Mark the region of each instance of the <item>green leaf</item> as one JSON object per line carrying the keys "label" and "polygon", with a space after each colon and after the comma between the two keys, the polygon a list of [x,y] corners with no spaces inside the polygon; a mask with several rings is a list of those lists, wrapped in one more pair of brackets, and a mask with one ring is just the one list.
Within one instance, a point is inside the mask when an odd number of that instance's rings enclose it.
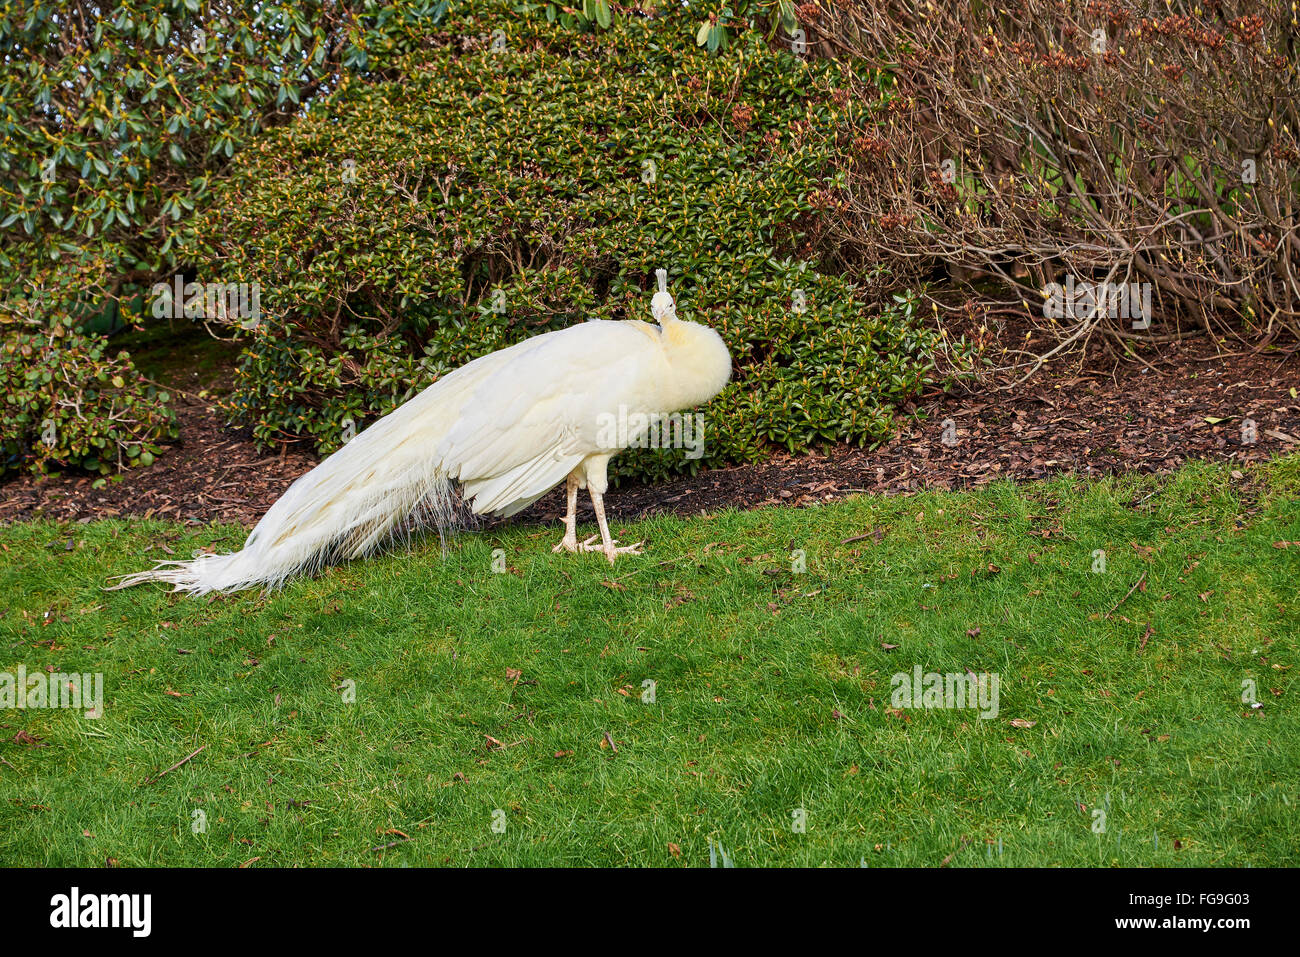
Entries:
{"label": "green leaf", "polygon": [[795,5],[792,0],[780,0],[778,5],[779,15],[782,27],[787,34],[793,34],[798,27],[798,22]]}

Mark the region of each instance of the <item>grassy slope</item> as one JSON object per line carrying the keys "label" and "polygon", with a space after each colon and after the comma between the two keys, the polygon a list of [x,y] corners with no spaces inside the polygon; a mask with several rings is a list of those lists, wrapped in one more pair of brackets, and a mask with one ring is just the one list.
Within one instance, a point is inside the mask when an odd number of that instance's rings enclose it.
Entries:
{"label": "grassy slope", "polygon": [[[522,528],[456,539],[444,560],[436,545],[338,569],[275,594],[194,601],[147,589],[101,594],[103,579],[161,557],[153,542],[187,555],[200,544],[238,545],[239,529],[186,530],[162,523],[30,524],[1,530],[0,666],[105,672],[107,709],[99,722],[65,711],[0,711],[0,862],[10,864],[307,864],[708,864],[711,837],[741,866],[781,864],[976,865],[1224,865],[1296,863],[1300,858],[1300,733],[1294,707],[1300,547],[1275,549],[1274,541],[1300,541],[1300,460],[1289,459],[1234,481],[1219,467],[1193,465],[1171,479],[991,486],[973,494],[853,499],[833,506],[652,520],[626,532],[650,546],[611,573],[600,556],[553,556],[556,529]],[[888,713],[891,673],[995,670],[1001,677],[1000,715],[988,721],[960,709]],[[1255,678],[1264,707],[1252,713],[1240,700],[1243,679]],[[1110,796],[1107,833],[1092,833],[1092,809]],[[152,783],[142,783],[204,744],[206,751]],[[790,549],[806,551],[807,574],[791,573]],[[44,739],[42,748],[12,743],[18,728]],[[1107,549],[1107,573],[1093,574],[1093,549]],[[656,681],[656,703],[640,702],[643,679]],[[492,573],[496,547],[505,550],[508,573]],[[191,833],[195,810],[207,813],[207,833]],[[806,833],[791,830],[794,809],[806,810]],[[1146,583],[1105,618],[1145,571]],[[355,680],[355,704],[334,689]],[[885,536],[840,544],[875,527]]]}

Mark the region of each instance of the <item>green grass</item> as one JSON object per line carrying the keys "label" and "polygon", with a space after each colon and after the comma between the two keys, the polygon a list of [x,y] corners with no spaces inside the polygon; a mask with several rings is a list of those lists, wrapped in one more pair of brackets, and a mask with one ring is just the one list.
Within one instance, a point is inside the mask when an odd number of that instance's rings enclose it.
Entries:
{"label": "green grass", "polygon": [[[1300,571],[1300,533],[1300,460],[1291,457],[1233,479],[1222,466],[1191,465],[1170,478],[989,486],[975,493],[853,499],[829,506],[657,519],[620,530],[649,547],[611,571],[599,555],[553,556],[559,529],[521,526],[455,538],[445,558],[436,544],[337,569],[274,594],[191,600],[150,588],[104,594],[104,579],[166,557],[158,543],[185,557],[201,544],[237,547],[243,531],[152,523],[23,524],[0,531],[0,667],[104,673],[105,716],[53,709],[0,711],[0,863],[26,865],[319,865],[708,865],[711,838],[739,865],[1284,865],[1300,861],[1300,731],[1294,706]],[[890,709],[891,674],[922,671],[998,673],[1000,712],[988,720],[967,709]],[[1242,704],[1244,680],[1254,680],[1262,709]],[[1094,810],[1109,801],[1105,833],[1093,833]],[[807,573],[792,572],[791,550],[806,553]],[[1106,549],[1106,572],[1093,573],[1093,549]],[[645,680],[655,681],[655,703],[641,702]],[[193,761],[157,776],[203,745]],[[498,547],[509,570],[492,572]],[[355,681],[355,703],[337,689]],[[20,730],[42,746],[14,742]]]}

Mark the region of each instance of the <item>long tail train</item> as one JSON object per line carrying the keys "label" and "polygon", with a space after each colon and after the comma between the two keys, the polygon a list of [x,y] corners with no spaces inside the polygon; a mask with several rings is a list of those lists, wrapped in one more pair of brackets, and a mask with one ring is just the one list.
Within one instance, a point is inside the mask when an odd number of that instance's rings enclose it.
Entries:
{"label": "long tail train", "polygon": [[192,561],[162,562],[150,570],[127,575],[107,590],[116,590],[148,582],[172,584],[174,590],[198,595],[257,587],[276,588],[295,576],[312,573],[324,566],[370,555],[417,526],[445,528],[463,523],[463,514],[458,516],[456,484],[445,463],[429,453],[449,431],[487,368],[465,368],[444,377],[402,406],[372,424],[306,474],[298,478],[257,524],[242,549],[234,553],[202,555]]}

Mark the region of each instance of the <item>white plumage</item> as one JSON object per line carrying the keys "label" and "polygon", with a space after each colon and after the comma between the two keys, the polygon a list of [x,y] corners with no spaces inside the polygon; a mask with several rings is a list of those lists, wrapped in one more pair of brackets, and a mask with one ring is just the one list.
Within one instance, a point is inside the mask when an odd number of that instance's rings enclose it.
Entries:
{"label": "white plumage", "polygon": [[[566,531],[555,551],[601,550],[612,563],[619,552],[636,552],[639,545],[619,547],[610,536],[603,507],[608,459],[637,438],[635,432],[620,434],[616,444],[602,425],[611,416],[661,415],[699,406],[721,391],[730,377],[731,358],[720,336],[707,327],[677,319],[663,269],[658,271],[660,288],[651,301],[657,323],[595,321],[540,335],[473,361],[447,375],[352,439],[311,471],[299,478],[261,519],[239,552],[160,564],[153,569],[127,576],[114,589],[157,580],[194,594],[280,584],[328,563],[370,555],[412,522],[444,527],[452,518],[455,482],[474,514],[510,515],[526,507],[568,477]],[[588,488],[600,530],[601,544],[576,540],[576,500],[579,487]]]}

